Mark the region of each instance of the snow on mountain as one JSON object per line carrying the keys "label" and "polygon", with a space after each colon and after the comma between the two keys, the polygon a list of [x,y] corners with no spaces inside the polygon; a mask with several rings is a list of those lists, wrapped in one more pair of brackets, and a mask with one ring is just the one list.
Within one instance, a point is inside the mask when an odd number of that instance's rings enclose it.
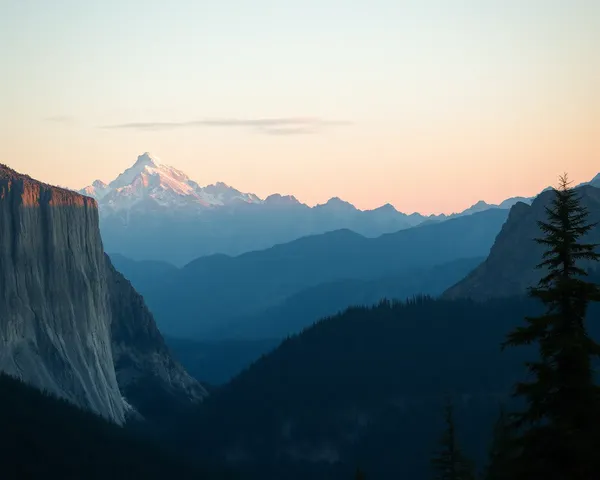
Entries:
{"label": "snow on mountain", "polygon": [[222,182],[216,182],[218,183],[206,186],[203,190],[217,199],[223,204],[227,204],[239,201],[250,203],[262,203],[262,200],[254,194],[250,193],[243,193],[236,189]]}
{"label": "snow on mountain", "polygon": [[[108,184],[98,180],[78,192],[96,199],[99,203],[101,215],[125,211],[129,213],[133,208],[142,212],[161,210],[186,211],[195,212],[225,206],[233,206],[237,204],[261,204],[278,208],[298,206],[308,207],[291,195],[283,196],[279,194],[270,195],[264,200],[251,193],[244,193],[222,182],[202,187],[181,171],[165,164],[147,152],[139,156],[134,164]],[[515,197],[506,200],[499,205],[489,204],[483,201],[478,202],[462,212],[449,215],[430,216],[430,221],[439,221],[458,216],[471,214],[492,208],[508,209],[519,201],[530,203],[534,198]],[[353,205],[334,196],[327,203],[317,206],[315,211],[322,211],[337,215],[359,212]],[[376,214],[403,215],[389,204],[371,211]],[[419,214],[412,214],[410,224],[417,224],[427,219]],[[600,173],[590,182],[583,183],[600,186]]]}
{"label": "snow on mountain", "polygon": [[159,159],[146,152],[138,157],[136,162],[122,173],[108,185],[99,180],[79,192],[97,199],[103,214],[110,212],[127,211],[135,207],[144,210],[151,210],[163,208],[185,208],[196,210],[231,204],[235,202],[256,203],[262,202],[256,195],[243,193],[223,183],[219,183],[205,187],[200,186],[181,171],[162,163]]}
{"label": "snow on mountain", "polygon": [[86,187],[79,192],[83,194],[95,198],[96,200],[100,200],[110,192],[110,188],[103,182],[99,180],[95,180],[90,186]]}

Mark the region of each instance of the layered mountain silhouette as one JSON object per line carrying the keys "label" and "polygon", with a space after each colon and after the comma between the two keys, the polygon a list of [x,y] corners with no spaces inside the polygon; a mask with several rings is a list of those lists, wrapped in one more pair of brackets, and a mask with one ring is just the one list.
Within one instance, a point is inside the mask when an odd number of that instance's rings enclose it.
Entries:
{"label": "layered mountain silhouette", "polygon": [[161,260],[181,266],[198,257],[218,253],[237,255],[250,251],[263,249],[310,235],[319,234],[340,229],[348,229],[367,237],[374,237],[412,227],[425,222],[436,222],[493,208],[507,209],[518,199],[510,199],[496,206],[481,201],[462,212],[450,215],[426,216],[418,213],[408,214],[397,211],[392,205],[387,204],[375,209],[364,211],[335,196],[324,204],[310,207],[290,195],[273,194],[263,200],[251,193],[244,193],[221,182],[202,187],[182,172],[168,165],[146,152],[138,157],[135,163],[109,183],[97,180],[79,192],[97,199],[100,210],[100,226],[107,252],[121,254],[134,260]]}
{"label": "layered mountain silhouette", "polygon": [[[380,291],[384,296],[394,292],[407,296],[420,293],[425,289],[432,294],[440,293],[467,272],[459,263],[453,274],[440,275],[440,282],[419,282],[419,277],[434,279],[426,271],[434,267],[461,259],[486,256],[508,214],[505,209],[490,209],[482,212],[424,226],[419,226],[374,238],[367,238],[349,230],[341,230],[303,238],[263,250],[237,256],[215,255],[198,258],[181,269],[158,268],[156,263],[123,261],[123,257],[113,257],[117,267],[144,296],[162,331],[171,336],[224,338],[244,330],[248,335],[259,315],[265,319],[262,327],[257,326],[267,337],[271,337],[267,323],[272,325],[279,315],[269,309],[279,306],[304,290],[313,289],[303,295],[314,299],[313,306],[307,305],[307,312],[330,314],[350,304],[377,300],[369,290],[379,283],[372,292]],[[310,315],[286,323],[286,316],[282,315],[279,324],[272,327],[278,337],[314,322],[317,318]],[[322,297],[333,290],[342,292],[339,303],[322,304]],[[341,281],[375,281],[375,284],[358,282],[346,293],[341,285],[322,285]],[[331,309],[327,311],[315,311],[314,307]]]}
{"label": "layered mountain silhouette", "polygon": [[341,280],[310,287],[292,295],[281,303],[252,315],[239,317],[219,325],[201,339],[166,337],[167,343],[177,357],[191,374],[213,385],[223,384],[264,354],[270,351],[289,335],[300,332],[322,318],[333,315],[351,306],[376,304],[383,299],[405,299],[420,294],[438,295],[457,280],[462,278],[484,259],[470,257],[430,268],[412,269],[400,274],[383,277],[375,280]]}
{"label": "layered mountain silhouette", "polygon": [[112,265],[103,251],[98,224],[98,212],[95,200],[70,191],[44,184],[0,164],[0,370],[117,423],[122,423],[131,415],[152,413],[146,400],[147,393],[173,404],[198,404],[206,395],[206,390],[173,359],[142,298]]}
{"label": "layered mountain silhouette", "polygon": [[[495,297],[503,297],[525,293],[528,287],[535,286],[544,274],[544,270],[534,268],[540,261],[544,247],[533,240],[541,235],[537,221],[546,221],[546,208],[550,206],[554,196],[553,191],[546,191],[539,195],[530,206],[523,203],[518,203],[512,207],[507,220],[499,234],[486,260],[466,277],[444,293],[445,298],[469,297],[478,300]],[[600,222],[600,188],[595,188],[592,183],[581,186],[576,189],[581,198],[583,204],[589,211],[589,221],[593,223]],[[600,243],[600,226],[595,226],[583,240],[592,243]]]}

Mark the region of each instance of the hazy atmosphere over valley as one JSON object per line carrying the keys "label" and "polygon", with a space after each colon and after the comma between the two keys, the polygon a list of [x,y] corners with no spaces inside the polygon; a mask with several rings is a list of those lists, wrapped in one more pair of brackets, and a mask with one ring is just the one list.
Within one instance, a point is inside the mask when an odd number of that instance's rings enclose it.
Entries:
{"label": "hazy atmosphere over valley", "polygon": [[600,93],[600,3],[592,0],[387,1],[140,1],[0,1],[0,420],[4,432],[0,457],[1,478],[229,479],[594,480],[600,477],[600,376]]}

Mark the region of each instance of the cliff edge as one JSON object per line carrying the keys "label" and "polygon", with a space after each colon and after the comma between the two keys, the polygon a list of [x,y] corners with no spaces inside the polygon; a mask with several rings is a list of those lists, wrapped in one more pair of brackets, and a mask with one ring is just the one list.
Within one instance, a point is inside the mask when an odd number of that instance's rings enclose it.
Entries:
{"label": "cliff edge", "polygon": [[199,402],[207,393],[170,355],[142,299],[129,284],[115,271],[104,253],[98,225],[98,211],[96,201],[71,191],[41,183],[0,164],[0,370],[121,424],[125,421],[128,410],[143,400],[132,392],[132,399],[124,398],[140,378],[185,401]]}

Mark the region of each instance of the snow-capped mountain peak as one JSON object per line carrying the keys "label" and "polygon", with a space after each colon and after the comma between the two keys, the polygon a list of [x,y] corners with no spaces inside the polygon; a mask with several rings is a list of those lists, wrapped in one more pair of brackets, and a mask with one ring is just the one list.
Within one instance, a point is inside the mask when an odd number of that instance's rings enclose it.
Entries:
{"label": "snow-capped mountain peak", "polygon": [[163,164],[155,157],[146,152],[138,157],[135,163],[129,168],[122,173],[108,185],[112,189],[121,188],[131,184],[135,181],[137,177],[143,174],[152,175],[162,175],[168,177],[172,177],[179,182],[184,182],[190,179],[186,175],[179,171]]}
{"label": "snow-capped mountain peak", "polygon": [[99,202],[101,214],[120,211],[128,211],[133,208],[151,211],[164,208],[177,210],[186,209],[192,211],[197,211],[212,207],[228,205],[232,203],[241,201],[247,203],[262,203],[256,195],[243,193],[221,182],[207,187],[201,187],[183,172],[165,164],[156,157],[147,152],[137,157],[137,161],[108,184],[98,180],[91,185],[83,189],[81,193],[96,198]]}
{"label": "snow-capped mountain peak", "polygon": [[157,167],[162,164],[159,158],[152,155],[148,152],[144,152],[143,154],[138,156],[137,160],[134,165],[134,167],[142,167],[144,166]]}

